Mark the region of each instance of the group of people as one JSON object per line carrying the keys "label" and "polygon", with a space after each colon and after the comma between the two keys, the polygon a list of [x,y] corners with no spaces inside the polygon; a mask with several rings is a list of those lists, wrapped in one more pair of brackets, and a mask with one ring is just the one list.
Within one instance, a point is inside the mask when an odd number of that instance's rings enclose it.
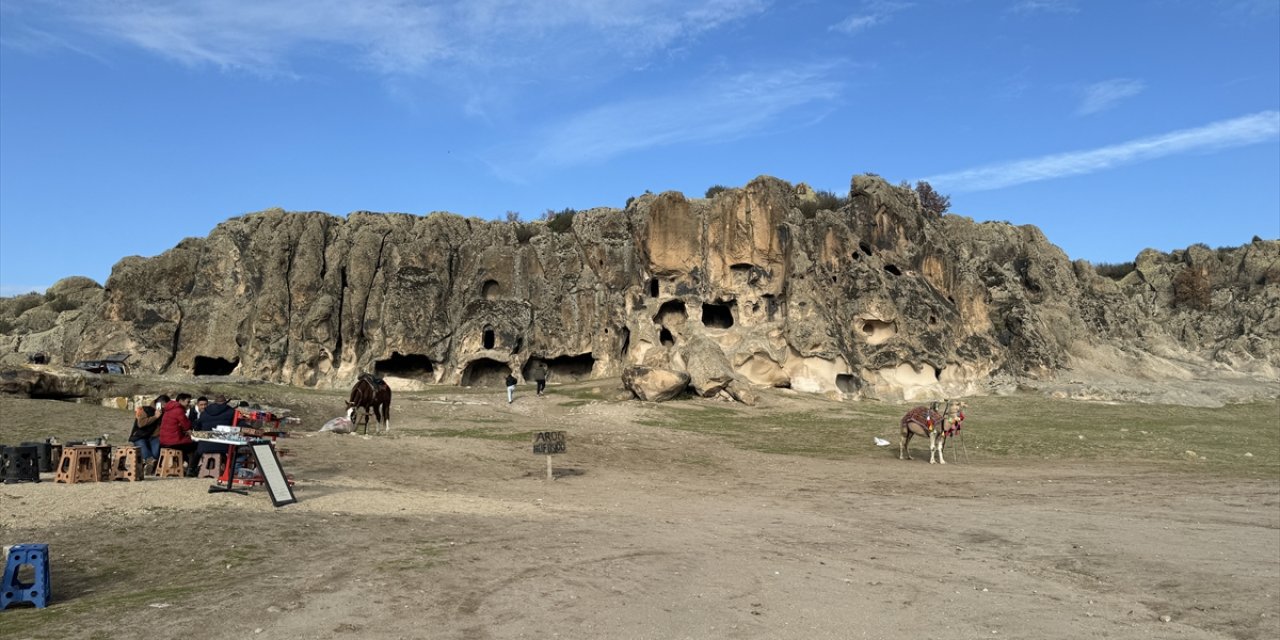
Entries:
{"label": "group of people", "polygon": [[[533,363],[529,371],[536,384],[536,395],[540,396],[544,395],[547,378],[550,372],[546,363],[539,360]],[[504,381],[507,391],[507,398],[509,404],[513,403],[516,389],[518,382],[513,373],[508,373]]]}
{"label": "group of people", "polygon": [[[191,394],[180,393],[173,399],[166,395],[159,395],[154,403],[137,407],[135,411],[135,419],[129,438],[131,444],[141,450],[144,463],[144,474],[155,475],[161,448],[177,449],[182,452],[186,461],[185,474],[188,478],[198,474],[201,456],[207,453],[225,456],[228,447],[217,443],[197,442],[189,435],[193,431],[212,431],[217,426],[232,424],[235,412],[225,395],[218,394],[211,400],[203,396],[196,398],[193,403]],[[248,407],[248,402],[241,402],[240,406]]]}

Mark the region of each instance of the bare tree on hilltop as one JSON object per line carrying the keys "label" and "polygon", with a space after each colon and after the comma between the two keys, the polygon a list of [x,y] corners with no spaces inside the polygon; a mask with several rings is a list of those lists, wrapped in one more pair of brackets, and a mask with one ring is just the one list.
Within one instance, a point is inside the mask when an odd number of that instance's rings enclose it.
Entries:
{"label": "bare tree on hilltop", "polygon": [[926,181],[918,181],[915,187],[915,191],[920,201],[923,210],[938,216],[945,214],[949,209],[951,203],[950,197],[939,193]]}

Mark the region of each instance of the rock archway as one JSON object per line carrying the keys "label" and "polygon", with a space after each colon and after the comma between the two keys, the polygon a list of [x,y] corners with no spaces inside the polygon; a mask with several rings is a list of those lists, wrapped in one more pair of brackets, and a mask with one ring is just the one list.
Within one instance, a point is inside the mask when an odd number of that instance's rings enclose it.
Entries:
{"label": "rock archway", "polygon": [[505,377],[511,373],[510,367],[505,363],[487,358],[480,358],[467,364],[462,373],[460,380],[461,386],[496,387],[504,387]]}

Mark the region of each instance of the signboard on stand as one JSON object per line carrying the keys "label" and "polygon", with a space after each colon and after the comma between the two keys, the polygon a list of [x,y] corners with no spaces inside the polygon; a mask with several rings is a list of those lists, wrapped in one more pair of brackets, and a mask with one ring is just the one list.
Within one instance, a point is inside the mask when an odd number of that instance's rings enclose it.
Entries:
{"label": "signboard on stand", "polygon": [[536,432],[533,437],[533,454],[547,455],[547,480],[553,480],[552,454],[562,454],[567,452],[566,431],[550,431],[548,432]]}
{"label": "signboard on stand", "polygon": [[270,443],[258,443],[250,446],[274,506],[278,507],[296,502],[296,498],[283,471],[275,451]]}

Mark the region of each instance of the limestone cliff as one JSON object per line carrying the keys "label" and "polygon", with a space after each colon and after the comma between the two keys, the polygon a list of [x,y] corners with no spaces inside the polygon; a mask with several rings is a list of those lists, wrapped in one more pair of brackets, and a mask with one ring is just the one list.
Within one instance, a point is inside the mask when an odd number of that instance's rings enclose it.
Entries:
{"label": "limestone cliff", "polygon": [[1035,228],[924,213],[912,192],[872,176],[856,176],[840,210],[815,210],[809,188],[765,177],[706,199],[689,199],[677,192],[638,196],[623,210],[601,208],[577,213],[563,233],[544,223],[487,222],[439,212],[424,216],[356,212],[344,218],[322,213],[263,212],[235,218],[154,258],[126,257],[115,266],[104,288],[80,277],[62,281],[46,295],[0,301],[0,348],[12,359],[41,350],[60,363],[120,351],[132,353],[135,371],[231,374],[310,387],[348,385],[361,370],[382,373],[402,388],[431,384],[495,384],[510,370],[520,375],[540,360],[556,381],[615,376],[634,365],[685,371],[703,395],[763,384],[838,396],[905,397],[984,392],[1022,382],[1048,379],[1080,366],[1128,371],[1160,369],[1188,378],[1203,370],[1231,371],[1254,380],[1276,381],[1280,356],[1280,241],[1256,241],[1241,248],[1215,251],[1199,246],[1171,254],[1147,251],[1118,283],[1067,257]]}

